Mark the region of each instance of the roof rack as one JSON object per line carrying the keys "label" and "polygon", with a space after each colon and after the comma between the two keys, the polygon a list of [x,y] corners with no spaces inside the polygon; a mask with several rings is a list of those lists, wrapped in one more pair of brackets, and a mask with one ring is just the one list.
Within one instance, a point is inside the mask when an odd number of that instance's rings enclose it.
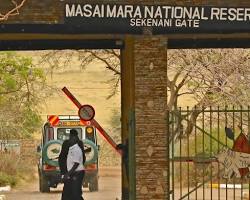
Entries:
{"label": "roof rack", "polygon": [[[60,120],[80,120],[80,117],[77,115],[55,115],[59,117],[57,118]],[[47,119],[49,119],[50,114],[49,116],[48,114]]]}

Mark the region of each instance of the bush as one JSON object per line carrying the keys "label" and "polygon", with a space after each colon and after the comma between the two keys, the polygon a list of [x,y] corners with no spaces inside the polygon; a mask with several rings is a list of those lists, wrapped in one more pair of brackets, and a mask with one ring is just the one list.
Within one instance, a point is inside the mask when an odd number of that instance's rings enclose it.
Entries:
{"label": "bush", "polygon": [[17,178],[13,176],[11,176],[3,172],[0,172],[0,187],[9,185],[11,186],[15,186],[17,183]]}
{"label": "bush", "polygon": [[[223,166],[215,162],[204,162],[203,164],[201,159],[208,160],[215,157],[218,153],[226,144],[231,149],[233,145],[233,141],[229,140],[226,136],[225,132],[224,127],[218,127],[220,128],[209,130],[211,129],[205,129],[207,134],[203,134],[201,130],[197,130],[196,137],[195,137],[194,133],[188,137],[182,139],[181,144],[181,149],[180,147],[180,143],[176,142],[175,146],[174,151],[176,157],[184,157],[182,158],[188,157],[195,158],[201,162],[187,162],[177,163],[179,162],[174,163],[174,175],[175,181],[179,186],[182,181],[182,186],[186,188],[189,183],[189,186],[195,186],[195,184],[203,182],[203,180],[210,182],[211,176],[214,177],[211,179],[215,182],[218,182],[218,177],[222,177],[223,171],[222,172]],[[219,181],[223,182],[224,178]],[[182,148],[181,153],[179,152]]]}
{"label": "bush", "polygon": [[101,166],[106,166],[104,167],[111,166],[121,166],[121,157],[107,142],[103,140],[99,140],[100,149],[99,154],[100,167]]}
{"label": "bush", "polygon": [[20,155],[19,155],[15,153],[0,153],[0,186],[4,186],[9,185],[14,186],[21,182],[22,181],[28,181],[33,179],[35,174],[35,169],[32,161],[27,159],[21,159]]}

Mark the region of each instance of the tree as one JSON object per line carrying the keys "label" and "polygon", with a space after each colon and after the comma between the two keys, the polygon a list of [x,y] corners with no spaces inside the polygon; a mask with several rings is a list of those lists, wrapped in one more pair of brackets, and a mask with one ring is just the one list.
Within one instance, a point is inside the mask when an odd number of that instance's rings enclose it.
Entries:
{"label": "tree", "polygon": [[37,65],[47,65],[52,79],[55,70],[62,69],[68,66],[75,65],[75,61],[80,62],[80,68],[84,70],[89,64],[99,62],[103,63],[106,69],[113,72],[114,76],[111,80],[107,81],[110,85],[110,95],[106,98],[110,98],[115,95],[116,95],[119,90],[121,76],[120,67],[120,55],[119,50],[108,49],[98,50],[91,50],[85,49],[87,50],[63,50],[45,51],[44,53],[40,54],[40,58]]}
{"label": "tree", "polygon": [[[182,127],[182,122],[184,118],[188,118],[188,123],[184,133],[183,131],[184,136],[192,133],[194,124],[202,110],[210,106],[224,106],[228,105],[237,106],[248,105],[248,101],[250,92],[250,80],[249,78],[250,74],[249,65],[250,51],[243,49],[204,49],[202,50],[173,50],[169,51],[168,64],[169,73],[168,80],[169,97],[168,102],[168,109],[172,111],[177,111],[178,109],[180,99],[184,96],[188,95],[193,97],[195,104],[190,110],[188,116],[179,116],[179,128]],[[176,135],[181,132],[177,129],[173,134],[173,138],[179,137]]]}
{"label": "tree", "polygon": [[[174,111],[178,117],[178,128],[173,134],[173,138],[178,138],[184,118],[188,119],[188,124],[183,133],[183,135],[191,134],[194,124],[202,110],[210,106],[223,106],[230,105],[239,106],[248,104],[250,83],[249,54],[250,51],[245,49],[214,49],[192,50],[189,49],[185,50],[168,50],[168,78],[166,87],[168,88],[168,99],[167,106],[169,111]],[[82,67],[86,67],[89,63],[97,61],[103,62],[105,67],[113,72],[115,77],[111,80],[112,88],[111,96],[115,94],[119,85],[120,77],[120,56],[119,51],[111,50],[83,50],[81,51],[77,51],[78,58],[82,61]],[[181,116],[178,110],[181,100],[187,97],[194,99],[188,115]],[[50,58],[54,60],[54,52],[50,52]]]}
{"label": "tree", "polygon": [[0,10],[0,21],[5,21],[9,19],[9,17],[19,15],[19,11],[24,5],[26,1],[26,0],[19,1],[19,2],[12,0],[11,1],[9,0],[10,3],[8,4],[12,4],[10,6],[11,8],[7,11],[1,12]]}
{"label": "tree", "polygon": [[171,50],[169,54],[168,65],[169,73],[170,71],[169,77],[172,76],[172,80],[168,79],[168,83],[170,91],[168,106],[169,110],[175,109],[181,96],[186,95],[192,95],[197,103],[197,106],[203,106],[205,107],[213,105],[227,105],[225,104],[240,105],[246,103],[249,96],[247,92],[250,89],[248,85],[250,80],[249,77],[250,70],[248,69],[250,54],[250,50],[236,49],[222,49],[218,50],[212,49],[207,50]]}
{"label": "tree", "polygon": [[47,96],[49,89],[45,83],[45,76],[43,70],[33,66],[31,58],[21,56],[13,52],[2,52],[0,55],[0,138],[3,139],[29,137],[41,126],[41,119],[37,107],[38,103],[42,101]]}

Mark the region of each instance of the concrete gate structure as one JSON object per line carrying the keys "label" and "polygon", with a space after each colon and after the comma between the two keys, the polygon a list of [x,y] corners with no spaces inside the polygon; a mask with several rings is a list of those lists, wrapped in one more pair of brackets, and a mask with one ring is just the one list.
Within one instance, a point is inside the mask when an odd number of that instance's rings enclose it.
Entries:
{"label": "concrete gate structure", "polygon": [[[229,47],[250,47],[249,10],[231,10],[230,20],[228,17],[229,13],[224,9],[218,10],[220,8],[250,8],[250,2],[246,0],[177,0],[140,0],[136,1],[128,0],[94,0],[90,1],[78,0],[28,0],[24,1],[18,0],[17,5],[23,1],[23,6],[18,9],[18,13],[12,13],[0,22],[0,50],[23,50],[56,49],[110,48],[121,49],[122,91],[122,142],[129,141],[129,185],[123,172],[123,199],[163,200],[170,198],[169,192],[170,184],[168,131],[167,116],[167,48],[176,48]],[[82,7],[86,5],[130,5],[126,9],[134,9],[133,14],[135,18],[140,18],[136,6],[143,10],[147,6],[169,6],[173,8],[177,6],[176,15],[171,16],[172,20],[154,24],[149,20],[146,28],[143,21],[131,21],[128,16],[121,20],[121,16],[114,19],[111,17],[100,20],[102,14],[97,13],[92,19],[89,12],[90,7]],[[178,13],[186,6],[188,8],[197,6],[197,12],[203,16],[191,16],[193,21],[188,22],[187,16],[183,18]],[[1,1],[0,7],[2,15],[12,9],[14,5],[6,1]],[[156,19],[161,18],[156,8],[147,7],[155,11],[148,11],[148,17],[154,15]],[[215,7],[213,19],[206,18],[213,7]],[[161,11],[175,12],[171,8],[160,7]],[[181,25],[180,18],[190,25]],[[72,4],[76,4],[75,11],[72,11]],[[66,11],[66,5],[70,6],[70,10]],[[81,10],[77,10],[77,5],[81,5]]]}

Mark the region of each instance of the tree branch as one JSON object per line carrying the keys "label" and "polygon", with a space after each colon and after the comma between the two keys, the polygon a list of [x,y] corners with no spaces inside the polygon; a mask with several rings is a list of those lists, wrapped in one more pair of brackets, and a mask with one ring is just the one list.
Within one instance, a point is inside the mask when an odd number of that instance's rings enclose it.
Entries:
{"label": "tree branch", "polygon": [[116,76],[117,75],[121,75],[121,72],[117,70],[113,67],[111,65],[107,60],[97,55],[95,52],[91,51],[85,51],[91,54],[93,56],[100,60],[106,64],[106,68],[114,72]]}
{"label": "tree branch", "polygon": [[0,21],[4,21],[9,20],[7,19],[11,16],[14,16],[19,15],[19,9],[25,4],[26,0],[22,0],[20,4],[19,5],[16,1],[12,0],[12,3],[15,7],[6,13],[4,14],[0,13]]}
{"label": "tree branch", "polygon": [[182,92],[184,93],[180,93],[179,92],[178,97],[184,95],[193,95],[195,93],[193,92]]}
{"label": "tree branch", "polygon": [[184,85],[189,75],[189,73],[186,73],[184,77],[180,83],[178,85],[176,89],[177,92],[179,92],[179,91]]}
{"label": "tree branch", "polygon": [[17,89],[8,91],[0,92],[0,95],[5,95],[13,93],[15,93],[21,90],[24,85],[20,85]]}
{"label": "tree branch", "polygon": [[118,59],[120,60],[121,58],[120,59],[120,54],[116,53],[116,51],[114,49],[110,50],[105,49],[104,52],[109,53],[107,54],[112,54],[114,56]]}

